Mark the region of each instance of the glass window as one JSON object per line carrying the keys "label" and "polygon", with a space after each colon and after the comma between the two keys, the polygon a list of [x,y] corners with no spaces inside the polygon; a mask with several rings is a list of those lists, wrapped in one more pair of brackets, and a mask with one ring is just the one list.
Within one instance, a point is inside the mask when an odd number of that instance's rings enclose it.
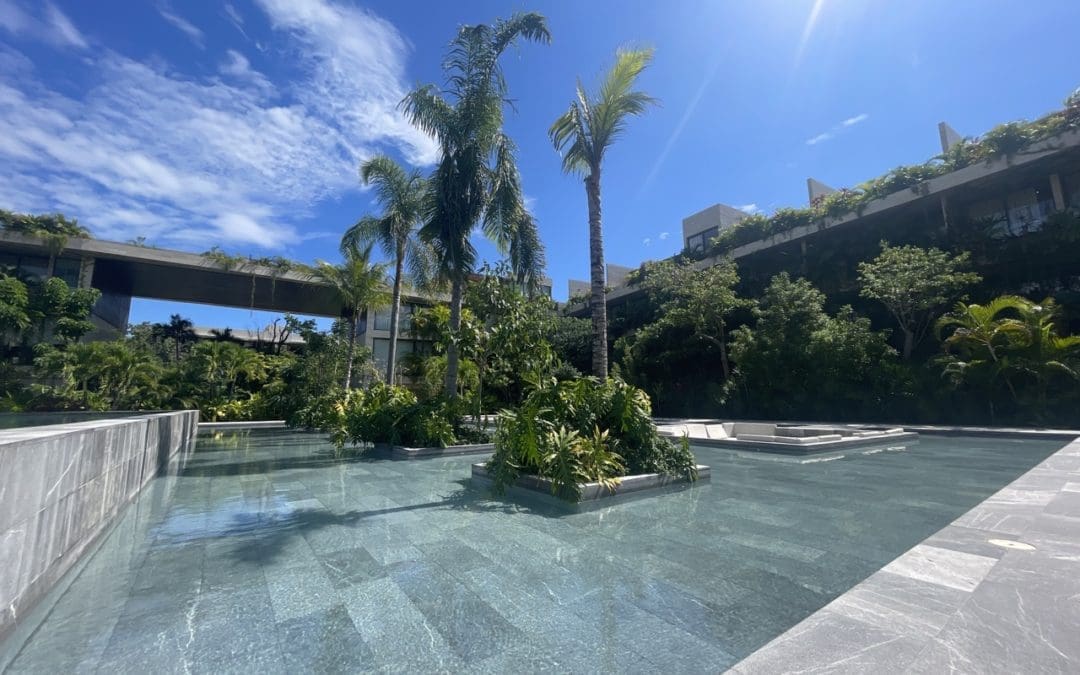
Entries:
{"label": "glass window", "polygon": [[381,309],[374,312],[374,329],[381,331],[390,331],[390,310],[388,309]]}
{"label": "glass window", "polygon": [[74,288],[78,286],[81,266],[81,262],[77,259],[65,258],[60,258],[55,261],[53,272],[53,276],[57,277],[65,281],[69,286]]}
{"label": "glass window", "polygon": [[414,352],[414,342],[410,340],[403,341],[399,340],[397,350],[396,361],[401,362],[405,356]]}
{"label": "glass window", "polygon": [[407,333],[412,331],[412,325],[413,315],[416,309],[415,305],[408,303],[403,303],[400,310],[399,323],[399,329],[401,333]]}
{"label": "glass window", "polygon": [[373,340],[373,360],[380,369],[385,369],[388,363],[389,357],[389,340],[384,338],[377,338]]}
{"label": "glass window", "polygon": [[28,276],[39,279],[44,279],[48,270],[48,258],[32,256],[24,256],[20,258],[19,267],[19,271]]}
{"label": "glass window", "polygon": [[704,250],[704,239],[702,234],[697,234],[687,238],[687,249],[691,251]]}
{"label": "glass window", "polygon": [[1046,216],[1053,211],[1053,201],[1049,189],[1026,188],[1009,194],[1006,200],[1010,235],[1016,236],[1040,230]]}

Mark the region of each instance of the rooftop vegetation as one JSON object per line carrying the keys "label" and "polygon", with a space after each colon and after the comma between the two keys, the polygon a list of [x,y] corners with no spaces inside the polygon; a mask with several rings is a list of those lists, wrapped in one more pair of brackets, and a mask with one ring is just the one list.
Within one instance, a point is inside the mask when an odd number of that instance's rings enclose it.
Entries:
{"label": "rooftop vegetation", "polygon": [[786,207],[778,209],[771,215],[752,214],[722,231],[705,250],[685,250],[682,255],[694,259],[725,255],[739,247],[802,227],[861,213],[871,202],[907,189],[917,193],[924,189],[927,181],[960,169],[997,158],[1021,154],[1034,144],[1065,132],[1080,129],[1080,88],[1065,99],[1063,107],[1032,121],[1021,120],[998,125],[980,137],[963,139],[949,150],[921,164],[896,167],[884,175],[869,180],[853,188],[845,188],[818,198],[810,206],[801,208]]}

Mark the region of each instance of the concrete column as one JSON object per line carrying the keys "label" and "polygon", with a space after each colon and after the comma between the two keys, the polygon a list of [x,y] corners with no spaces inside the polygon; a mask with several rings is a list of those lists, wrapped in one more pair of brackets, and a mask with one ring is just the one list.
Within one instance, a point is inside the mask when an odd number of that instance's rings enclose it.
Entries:
{"label": "concrete column", "polygon": [[81,262],[80,273],[78,286],[81,288],[91,288],[95,263],[95,258],[89,257],[82,257]]}
{"label": "concrete column", "polygon": [[1056,173],[1055,174],[1051,174],[1049,178],[1051,187],[1055,210],[1057,211],[1061,211],[1065,209],[1065,196],[1060,175]]}

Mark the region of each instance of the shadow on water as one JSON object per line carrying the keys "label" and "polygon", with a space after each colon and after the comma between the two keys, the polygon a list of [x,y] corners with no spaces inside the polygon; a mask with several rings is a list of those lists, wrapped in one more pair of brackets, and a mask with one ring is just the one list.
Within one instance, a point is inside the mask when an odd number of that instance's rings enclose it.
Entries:
{"label": "shadow on water", "polygon": [[328,527],[358,527],[370,519],[400,513],[447,510],[468,512],[535,515],[547,518],[559,518],[569,514],[556,508],[497,500],[486,491],[472,486],[468,478],[454,480],[460,487],[438,500],[413,504],[371,509],[355,509],[338,513],[319,508],[303,508],[284,514],[261,514],[256,518],[236,516],[232,527],[216,532],[216,538],[223,539],[236,538],[237,544],[231,554],[235,561],[249,563],[273,563],[295,537],[302,537]]}

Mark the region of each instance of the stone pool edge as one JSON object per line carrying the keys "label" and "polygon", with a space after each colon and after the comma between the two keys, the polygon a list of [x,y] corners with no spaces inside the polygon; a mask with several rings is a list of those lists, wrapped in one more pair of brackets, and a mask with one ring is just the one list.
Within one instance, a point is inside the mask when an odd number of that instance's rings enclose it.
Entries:
{"label": "stone pool edge", "polygon": [[0,645],[13,635],[22,618],[28,615],[85,555],[90,551],[150,480],[169,468],[183,449],[192,447],[197,430],[198,410],[188,410],[42,426],[16,428],[0,431],[0,464],[6,475],[0,486]]}
{"label": "stone pool edge", "polygon": [[[727,673],[746,675],[791,671],[866,672],[942,672],[957,668],[979,672],[1055,672],[1080,665],[1080,646],[1070,637],[1074,620],[1066,598],[1080,594],[1080,432],[1005,430],[998,436],[1072,440],[1042,462],[811,615],[734,665]],[[924,429],[919,431],[927,435],[954,435],[960,428]],[[991,435],[991,429],[980,429],[981,435]]]}

